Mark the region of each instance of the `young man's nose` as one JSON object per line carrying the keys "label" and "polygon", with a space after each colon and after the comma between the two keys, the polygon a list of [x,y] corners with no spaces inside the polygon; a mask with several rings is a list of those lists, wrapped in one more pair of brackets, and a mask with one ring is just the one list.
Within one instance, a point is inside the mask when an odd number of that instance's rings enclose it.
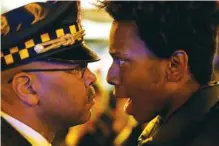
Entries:
{"label": "young man's nose", "polygon": [[115,68],[116,67],[111,66],[108,72],[107,77],[107,82],[112,85],[119,85],[120,83],[120,74],[119,69]]}

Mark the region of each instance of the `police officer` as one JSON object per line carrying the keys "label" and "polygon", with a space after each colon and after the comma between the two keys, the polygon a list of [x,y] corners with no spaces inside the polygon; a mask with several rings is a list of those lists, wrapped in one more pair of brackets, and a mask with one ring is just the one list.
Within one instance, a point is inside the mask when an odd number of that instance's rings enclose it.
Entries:
{"label": "police officer", "polygon": [[85,44],[83,38],[85,32],[80,23],[80,3],[76,1],[60,2],[54,2],[50,1],[45,3],[33,3],[14,9],[0,16],[2,25],[1,30],[2,45],[1,48],[1,73],[2,77],[1,90],[1,99],[2,107],[1,116],[2,122],[1,126],[2,130],[1,146],[27,146],[31,145],[38,146],[50,146],[55,133],[62,129],[84,123],[89,120],[91,115],[90,110],[94,103],[93,99],[95,95],[94,90],[92,86],[96,79],[95,75],[87,68],[87,64],[91,62],[98,61],[99,57],[90,49]]}

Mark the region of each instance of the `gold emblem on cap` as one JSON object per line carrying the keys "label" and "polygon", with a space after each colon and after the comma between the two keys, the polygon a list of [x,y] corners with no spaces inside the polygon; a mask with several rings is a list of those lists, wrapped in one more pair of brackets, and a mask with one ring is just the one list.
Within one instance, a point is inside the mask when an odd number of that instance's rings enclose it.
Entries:
{"label": "gold emblem on cap", "polygon": [[78,31],[78,32],[74,34],[70,34],[70,33],[64,35],[56,39],[44,42],[45,43],[37,44],[34,48],[34,50],[38,53],[43,53],[52,49],[54,49],[58,48],[62,46],[69,46],[74,44],[75,42],[75,40],[81,39],[85,34],[85,30],[82,30]]}
{"label": "gold emblem on cap", "polygon": [[8,34],[9,30],[10,32],[10,27],[7,20],[6,16],[2,15],[1,16],[1,35],[5,35]]}
{"label": "gold emblem on cap", "polygon": [[39,5],[41,4],[33,3],[29,3],[31,4],[26,4],[28,5],[24,6],[24,10],[25,9],[31,14],[34,16],[34,21],[33,19],[32,24],[34,24],[39,21],[42,20],[47,14],[48,12],[49,11],[41,6]]}

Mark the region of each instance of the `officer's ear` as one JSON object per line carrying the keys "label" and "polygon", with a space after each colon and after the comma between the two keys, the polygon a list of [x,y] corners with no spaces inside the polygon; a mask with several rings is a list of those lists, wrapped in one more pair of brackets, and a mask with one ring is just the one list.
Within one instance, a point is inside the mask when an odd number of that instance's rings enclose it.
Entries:
{"label": "officer's ear", "polygon": [[167,80],[172,82],[176,82],[181,80],[185,74],[186,73],[188,72],[188,56],[186,52],[182,50],[177,50],[177,51],[173,53],[173,54],[170,58],[168,62],[168,65],[166,70],[166,74]]}
{"label": "officer's ear", "polygon": [[33,82],[33,77],[29,74],[24,72],[20,72],[20,73],[15,74],[12,81],[12,87],[14,91],[21,100],[26,104],[31,106],[33,105],[37,105],[39,101],[38,97],[35,90]]}

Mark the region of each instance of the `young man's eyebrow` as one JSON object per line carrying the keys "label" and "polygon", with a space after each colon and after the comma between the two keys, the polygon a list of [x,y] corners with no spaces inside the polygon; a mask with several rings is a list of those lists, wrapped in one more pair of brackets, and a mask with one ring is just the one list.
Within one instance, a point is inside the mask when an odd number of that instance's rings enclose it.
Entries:
{"label": "young man's eyebrow", "polygon": [[128,58],[129,56],[129,55],[124,53],[124,54],[117,52],[109,52],[109,54],[113,57],[124,58]]}
{"label": "young man's eyebrow", "polygon": [[112,56],[117,56],[119,54],[116,52],[110,52],[108,53]]}

